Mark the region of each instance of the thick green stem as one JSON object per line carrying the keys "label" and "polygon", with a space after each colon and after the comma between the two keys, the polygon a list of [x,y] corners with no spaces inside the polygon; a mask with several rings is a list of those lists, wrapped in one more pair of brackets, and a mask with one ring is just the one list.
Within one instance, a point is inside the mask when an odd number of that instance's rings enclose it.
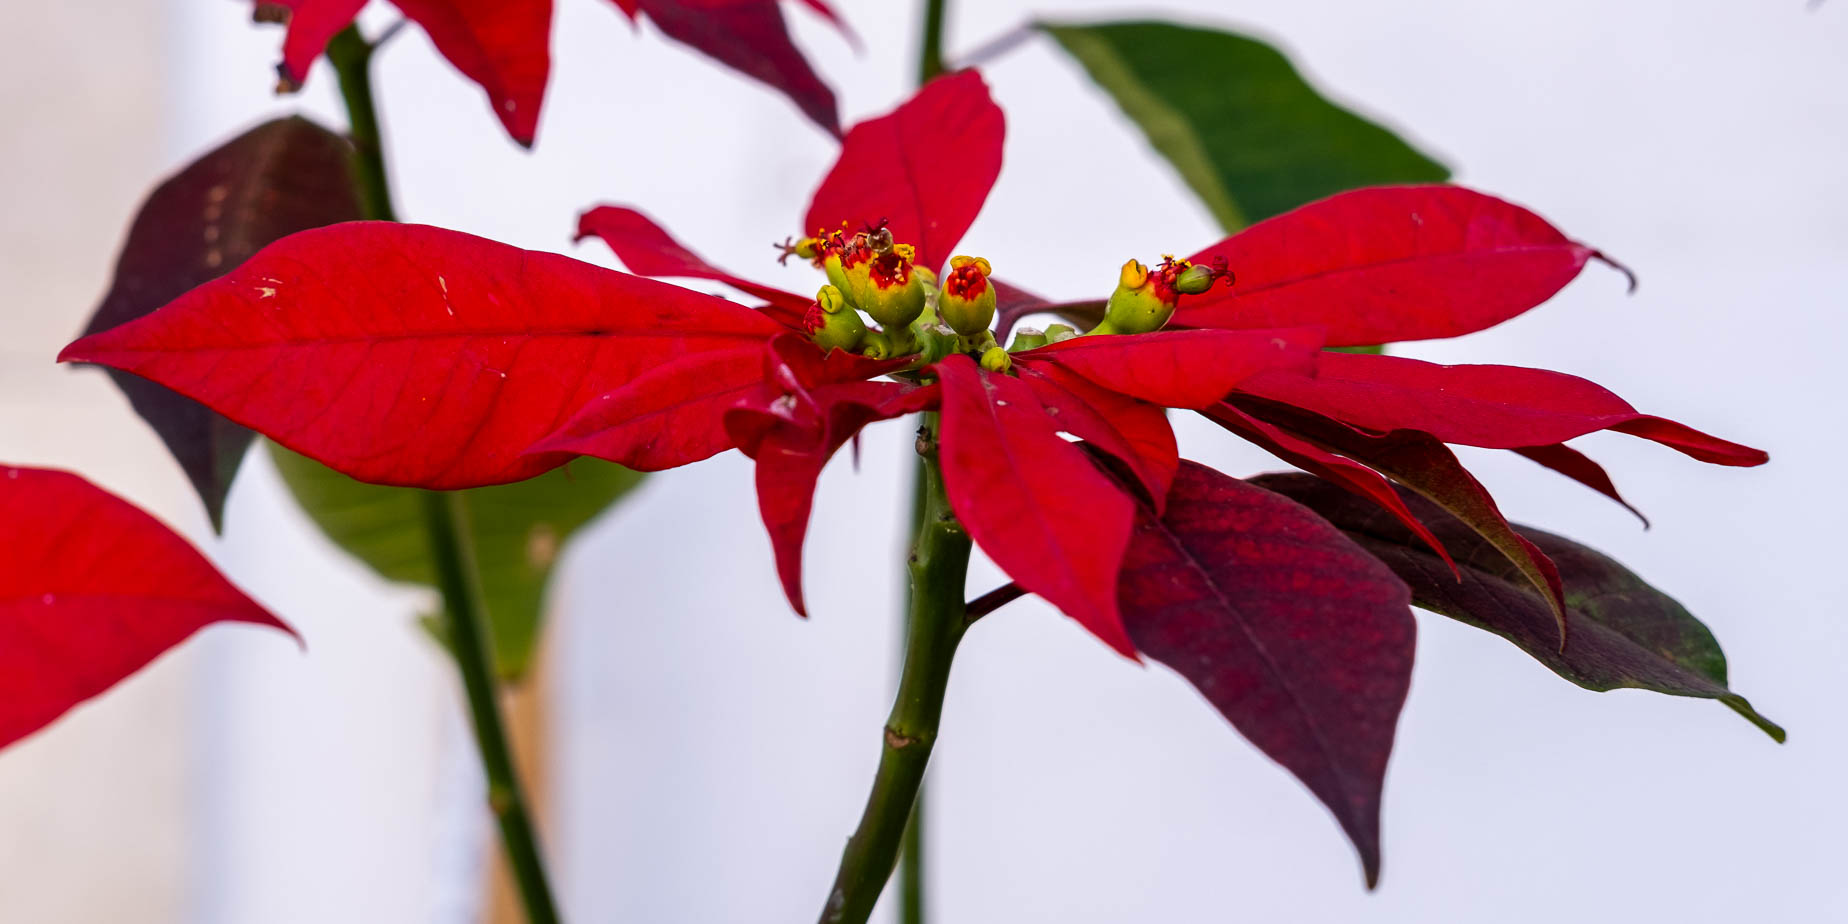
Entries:
{"label": "thick green stem", "polygon": [[923,464],[925,502],[922,519],[909,561],[911,591],[906,648],[897,695],[883,732],[882,752],[875,778],[860,824],[846,845],[836,880],[820,918],[824,924],[860,924],[867,920],[894,868],[937,733],[953,655],[964,631],[966,610],[963,593],[972,543],[949,507],[936,457],[934,415],[928,415],[918,441]]}
{"label": "thick green stem", "polygon": [[942,51],[942,45],[946,0],[926,0],[919,63],[919,81],[920,85],[944,73],[945,67]]}
{"label": "thick green stem", "polygon": [[487,802],[493,812],[530,924],[555,924],[558,920],[523,791],[520,785],[498,705],[484,608],[479,582],[479,571],[459,496],[451,492],[422,492],[425,522],[439,587],[444,599],[449,646],[463,680],[470,715],[487,780]]}
{"label": "thick green stem", "polygon": [[[475,555],[460,498],[451,492],[421,492],[421,501],[433,567],[443,599],[450,651],[460,673],[487,783],[487,802],[494,815],[528,921],[532,924],[556,924],[559,919],[498,705],[487,621]],[[376,45],[367,42],[351,25],[331,40],[326,53],[336,70],[348,112],[354,149],[355,177],[366,219],[395,221],[369,70]]]}

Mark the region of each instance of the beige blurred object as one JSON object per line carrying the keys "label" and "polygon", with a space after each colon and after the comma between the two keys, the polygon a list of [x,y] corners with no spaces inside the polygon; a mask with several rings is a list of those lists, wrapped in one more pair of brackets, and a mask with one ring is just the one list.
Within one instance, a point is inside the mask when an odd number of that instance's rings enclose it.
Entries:
{"label": "beige blurred object", "polygon": [[[197,540],[205,524],[176,467],[101,374],[55,366],[56,350],[77,333],[106,288],[125,226],[148,188],[168,170],[162,126],[167,79],[164,4],[111,0],[8,4],[7,33],[17,38],[0,59],[0,122],[9,127],[0,137],[0,349],[0,459],[21,464],[73,469],[150,509]],[[183,649],[0,755],[0,922],[163,922],[183,918],[187,883],[188,719],[194,658]]]}
{"label": "beige blurred object", "polygon": [[[542,844],[542,856],[550,862],[553,853],[547,850],[553,802],[549,781],[552,768],[550,712],[553,700],[549,692],[552,681],[550,643],[542,640],[535,660],[522,685],[504,690],[500,700],[514,751],[514,759]],[[487,846],[491,856],[485,902],[481,919],[484,924],[526,924],[526,918],[496,828]],[[547,864],[555,895],[557,890],[556,863]]]}

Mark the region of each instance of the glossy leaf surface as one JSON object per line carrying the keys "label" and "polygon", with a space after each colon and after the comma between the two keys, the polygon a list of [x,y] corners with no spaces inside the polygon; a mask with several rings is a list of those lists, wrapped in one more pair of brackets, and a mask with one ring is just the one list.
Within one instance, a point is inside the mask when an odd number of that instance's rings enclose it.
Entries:
{"label": "glossy leaf surface", "polygon": [[205,626],[219,622],[243,622],[293,631],[232,585],[183,538],[138,508],[69,472],[0,466],[0,611],[0,747],[5,747],[51,722],[76,705],[103,692]]}
{"label": "glossy leaf surface", "polygon": [[1164,517],[1142,509],[1124,562],[1119,597],[1125,625],[1138,650],[1180,672],[1248,739],[1304,782],[1331,810],[1359,852],[1369,886],[1377,882],[1380,864],[1379,815],[1383,780],[1398,717],[1409,685],[1416,636],[1406,586],[1386,567],[1315,514],[1287,499],[1191,462],[1182,462]]}
{"label": "glossy leaf surface", "polygon": [[1567,596],[1572,641],[1562,653],[1553,642],[1552,615],[1546,602],[1498,551],[1435,505],[1408,494],[1404,501],[1441,537],[1463,567],[1462,582],[1414,541],[1404,528],[1363,503],[1305,475],[1265,475],[1252,481],[1304,504],[1344,530],[1407,582],[1418,606],[1499,634],[1564,678],[1593,691],[1630,688],[1720,700],[1780,742],[1785,733],[1727,688],[1727,662],[1711,632],[1681,605],[1605,555],[1570,540],[1529,527],[1518,529],[1557,563]]}
{"label": "glossy leaf surface", "polygon": [[1339,194],[1261,222],[1191,257],[1196,263],[1224,259],[1236,276],[1236,285],[1184,300],[1174,318],[1175,325],[1231,329],[1324,326],[1329,346],[1367,346],[1390,342],[1458,336],[1498,324],[1542,303],[1573,279],[1597,251],[1571,240],[1533,212],[1493,197],[1455,186],[1375,187]]}
{"label": "glossy leaf surface", "polygon": [[530,148],[535,140],[537,125],[550,70],[549,41],[553,7],[552,0],[391,0],[410,19],[423,28],[441,54],[463,74],[482,88],[495,114],[515,142]]}
{"label": "glossy leaf surface", "polygon": [[[497,673],[508,682],[521,679],[532,662],[543,623],[545,595],[551,571],[573,535],[631,491],[643,477],[638,473],[596,460],[581,460],[521,482],[460,491],[469,535],[475,549]],[[388,580],[435,586],[422,503],[416,490],[358,482],[301,455],[269,443],[275,465],[301,507],[331,541]]]}
{"label": "glossy leaf surface", "polygon": [[1509,449],[1550,445],[1606,428],[1653,440],[1697,459],[1716,464],[1743,466],[1761,465],[1769,458],[1761,451],[1709,435],[1675,422],[1638,413],[1627,401],[1588,380],[1549,370],[1497,365],[1441,365],[1403,357],[1330,354],[1322,358],[1314,378],[1287,374],[1259,375],[1241,385],[1243,391],[1372,430],[1413,429],[1426,432],[1447,443]]}
{"label": "glossy leaf surface", "polygon": [[1130,532],[1134,504],[1111,479],[1100,473],[1081,449],[1060,437],[1029,387],[1013,376],[987,373],[965,356],[953,355],[933,366],[942,379],[942,415],[939,449],[946,491],[953,510],[979,547],[1021,587],[1044,598],[1126,657],[1136,656],[1118,613],[1117,573]]}
{"label": "glossy leaf surface", "polygon": [[1289,369],[1299,373],[1313,369],[1321,344],[1318,330],[1298,329],[1290,330],[1177,330],[1143,334],[1078,337],[1017,354],[1016,363],[1059,365],[1116,392],[1167,407],[1203,409],[1222,401],[1238,384],[1266,369]]}
{"label": "glossy leaf surface", "polygon": [[763,314],[721,299],[545,253],[529,252],[460,233],[422,226],[359,222],[302,232],[267,248],[242,266],[141,320],[67,346],[62,359],[102,363],[159,381],[298,451],[362,481],[432,488],[462,488],[520,480],[557,466],[564,458],[524,453],[578,408],[676,360],[705,353],[747,350],[783,328]]}
{"label": "glossy leaf surface", "polygon": [[1175,437],[1162,408],[1110,390],[1056,364],[1021,364],[1015,367],[1019,379],[1028,385],[1057,430],[1073,435],[1127,465],[1158,512],[1164,508],[1179,460]]}
{"label": "glossy leaf surface", "polygon": [[1228,232],[1337,192],[1372,185],[1442,182],[1450,171],[1379,125],[1327,99],[1307,82],[1284,55],[1267,43],[1235,33],[1160,22],[1110,22],[1083,24],[1044,23],[1040,27],[1080,63],[1171,164]]}
{"label": "glossy leaf surface", "polygon": [[[305,119],[294,117],[266,122],[211,151],[156,188],[139,210],[119,257],[110,290],[89,320],[85,334],[101,332],[139,318],[235,267],[267,244],[296,231],[359,218],[349,163],[351,148],[343,138]],[[129,399],[137,414],[154,429],[192,483],[215,528],[221,528],[225,497],[254,434],[197,402],[140,377],[110,369],[110,377]]]}
{"label": "glossy leaf surface", "polygon": [[917,246],[917,264],[935,271],[944,265],[980,210],[1001,168],[1006,120],[977,71],[964,71],[936,78],[890,114],[854,125],[845,138],[840,156],[815,193],[804,220],[803,233],[855,230],[884,221],[897,241]]}

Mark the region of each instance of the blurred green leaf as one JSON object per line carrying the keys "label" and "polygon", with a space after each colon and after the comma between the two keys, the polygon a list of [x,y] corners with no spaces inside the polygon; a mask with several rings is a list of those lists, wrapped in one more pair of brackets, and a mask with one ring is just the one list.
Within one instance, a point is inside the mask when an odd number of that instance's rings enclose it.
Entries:
{"label": "blurred green leaf", "polygon": [[[644,477],[639,473],[594,459],[583,459],[524,482],[461,491],[490,618],[496,673],[504,680],[518,680],[530,666],[543,618],[544,591],[552,568],[570,536],[632,489]],[[435,582],[416,490],[361,483],[271,442],[270,455],[300,505],[330,539],[387,579],[429,585]]]}
{"label": "blurred green leaf", "polygon": [[1227,32],[1156,22],[1123,22],[1090,24],[1040,23],[1040,27],[1073,56],[1142,130],[1229,232],[1340,191],[1371,185],[1446,181],[1450,171],[1379,125],[1328,100],[1307,83],[1283,54],[1262,41]]}

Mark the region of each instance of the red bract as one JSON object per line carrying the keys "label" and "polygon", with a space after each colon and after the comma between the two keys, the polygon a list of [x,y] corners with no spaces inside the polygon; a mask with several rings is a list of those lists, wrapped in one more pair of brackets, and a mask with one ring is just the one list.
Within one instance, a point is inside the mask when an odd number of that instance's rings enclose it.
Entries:
{"label": "red bract", "polygon": [[[391,0],[407,19],[423,27],[440,53],[487,94],[492,109],[516,143],[532,146],[550,69],[549,42],[553,0]],[[831,133],[839,134],[833,94],[818,78],[791,41],[776,0],[619,0],[618,5],[632,17],[643,11],[669,36],[785,93],[812,119]],[[285,86],[299,86],[332,38],[356,19],[367,0],[258,0],[259,18],[287,18],[289,27],[279,68]],[[833,11],[817,0],[804,2],[847,31]]]}
{"label": "red bract", "polygon": [[[143,320],[75,343],[66,356],[124,368],[159,381],[354,476],[403,484],[452,488],[525,477],[584,453],[645,470],[687,463],[736,446],[756,460],[759,504],[790,605],[804,613],[800,557],[817,478],[831,456],[868,423],[918,411],[941,412],[922,447],[939,461],[948,505],[969,535],[1020,587],[1044,597],[1127,658],[1145,653],[1176,666],[1234,723],[1326,800],[1376,874],[1379,785],[1410,661],[1404,585],[1305,509],[1180,461],[1163,408],[1191,409],[1384,511],[1462,580],[1465,566],[1521,583],[1523,639],[1535,638],[1530,602],[1552,618],[1552,648],[1571,645],[1565,580],[1541,547],[1511,526],[1446,443],[1511,448],[1615,497],[1603,471],[1560,442],[1601,428],[1630,432],[1719,464],[1759,464],[1764,454],[1638,412],[1605,390],[1566,375],[1504,367],[1443,367],[1388,357],[1323,353],[1322,346],[1456,335],[1498,323],[1547,299],[1598,255],[1522,208],[1458,187],[1385,188],[1343,194],[1266,221],[1187,260],[1125,263],[1093,333],[1045,330],[1004,350],[988,328],[1000,304],[1034,305],[1033,297],[992,279],[988,260],[954,253],[1000,172],[1004,122],[979,75],[967,71],[937,79],[891,113],[854,127],[785,251],[823,269],[829,281],[813,301],[718,269],[634,209],[606,205],[582,216],[579,235],[600,235],[633,272],[718,280],[771,304],[759,311],[671,286],[436,229],[354,224],[297,234]],[[1445,548],[1464,535],[1467,558]]]}
{"label": "red bract", "polygon": [[[721,299],[549,254],[533,253],[460,233],[413,225],[363,221],[302,232],[266,248],[235,270],[143,318],[67,346],[60,359],[100,363],[158,381],[287,446],[363,481],[453,489],[519,480],[555,467],[564,457],[524,452],[586,405],[650,375],[680,398],[706,379],[675,364],[710,363],[715,353],[755,369],[757,351],[779,325],[763,315]],[[724,448],[699,442],[663,423],[625,456],[637,468],[660,468],[696,460]],[[660,411],[644,394],[637,407]]]}
{"label": "red bract", "polygon": [[244,622],[293,631],[227,582],[211,564],[175,533],[137,508],[68,472],[0,466],[0,579],[0,748],[41,728],[81,702],[98,695],[205,626],[218,622]]}

